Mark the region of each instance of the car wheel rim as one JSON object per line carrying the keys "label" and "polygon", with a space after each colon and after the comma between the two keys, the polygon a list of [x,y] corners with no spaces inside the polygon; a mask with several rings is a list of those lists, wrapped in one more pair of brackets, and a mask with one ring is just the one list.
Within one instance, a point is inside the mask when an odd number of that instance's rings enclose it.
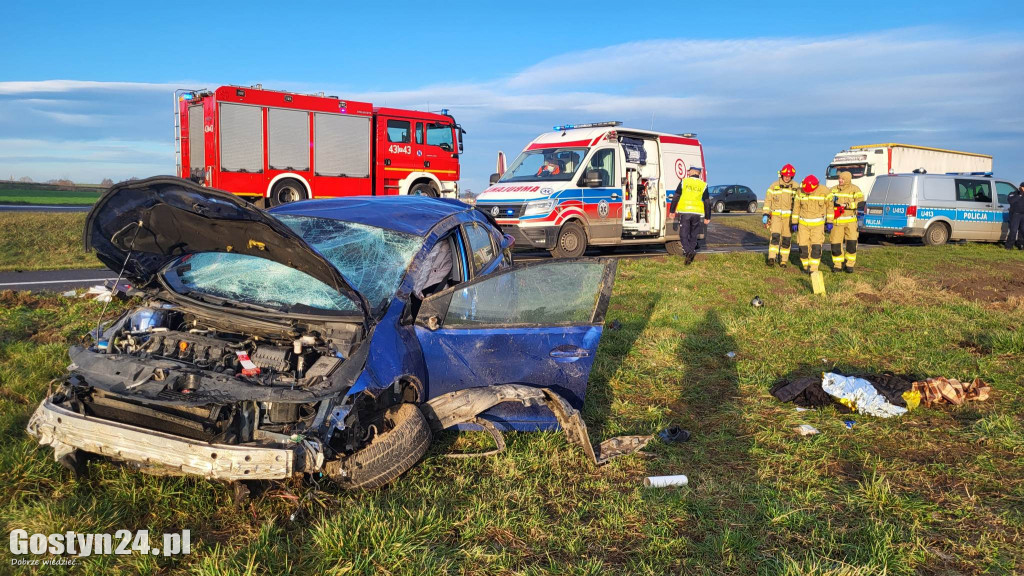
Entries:
{"label": "car wheel rim", "polygon": [[562,248],[569,252],[573,252],[577,250],[579,246],[579,238],[575,234],[571,233],[563,236],[562,243]]}

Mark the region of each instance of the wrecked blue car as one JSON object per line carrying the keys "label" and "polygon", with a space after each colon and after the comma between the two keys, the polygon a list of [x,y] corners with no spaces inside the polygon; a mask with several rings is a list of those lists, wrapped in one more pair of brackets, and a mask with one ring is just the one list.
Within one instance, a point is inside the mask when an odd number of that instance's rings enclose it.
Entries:
{"label": "wrecked blue car", "polygon": [[299,202],[265,212],[231,194],[172,177],[157,177],[113,186],[87,215],[85,242],[105,264],[129,281],[142,303],[96,329],[89,344],[70,348],[71,365],[62,385],[43,401],[28,423],[28,433],[54,449],[55,459],[75,470],[97,455],[157,473],[188,474],[229,481],[284,479],[299,474],[325,474],[349,489],[384,486],[416,463],[428,449],[434,432],[454,426],[484,428],[502,448],[501,430],[563,429],[596,463],[643,446],[645,437],[620,438],[592,447],[580,414],[613,283],[615,262],[590,258],[513,265],[510,242],[489,216],[457,201],[422,197],[357,197]]}

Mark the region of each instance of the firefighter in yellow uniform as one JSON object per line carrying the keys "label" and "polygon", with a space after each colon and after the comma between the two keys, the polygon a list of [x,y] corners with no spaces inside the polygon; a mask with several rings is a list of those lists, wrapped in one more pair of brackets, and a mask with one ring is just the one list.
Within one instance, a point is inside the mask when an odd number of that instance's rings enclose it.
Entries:
{"label": "firefighter in yellow uniform", "polygon": [[797,240],[799,247],[801,263],[805,272],[816,272],[819,267],[826,232],[832,232],[834,217],[834,208],[832,194],[827,187],[819,185],[818,179],[813,175],[809,175],[802,180],[801,189],[794,201],[791,224],[791,231],[797,233]]}
{"label": "firefighter in yellow uniform", "polygon": [[839,185],[831,189],[834,200],[835,212],[834,226],[830,235],[830,240],[834,272],[839,272],[844,269],[848,273],[853,273],[857,255],[858,233],[857,211],[863,209],[865,204],[865,196],[858,186],[852,184],[852,173],[843,170],[839,175]]}
{"label": "firefighter in yellow uniform", "polygon": [[770,239],[766,264],[773,267],[777,261],[782,268],[788,264],[792,240],[790,223],[791,219],[794,199],[799,190],[800,186],[794,179],[796,172],[794,167],[790,164],[786,164],[779,172],[780,178],[767,189],[763,209],[762,223],[770,230]]}

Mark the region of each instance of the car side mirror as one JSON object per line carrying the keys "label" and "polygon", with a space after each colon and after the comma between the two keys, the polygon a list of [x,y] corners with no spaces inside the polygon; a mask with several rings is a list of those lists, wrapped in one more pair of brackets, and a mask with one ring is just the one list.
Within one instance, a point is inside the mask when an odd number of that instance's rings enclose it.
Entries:
{"label": "car side mirror", "polygon": [[493,184],[497,183],[500,178],[500,174],[496,173],[492,173],[490,176],[489,180],[489,184],[493,185]]}
{"label": "car side mirror", "polygon": [[602,180],[600,172],[596,170],[586,170],[584,177],[584,183],[586,187],[598,187],[602,185]]}

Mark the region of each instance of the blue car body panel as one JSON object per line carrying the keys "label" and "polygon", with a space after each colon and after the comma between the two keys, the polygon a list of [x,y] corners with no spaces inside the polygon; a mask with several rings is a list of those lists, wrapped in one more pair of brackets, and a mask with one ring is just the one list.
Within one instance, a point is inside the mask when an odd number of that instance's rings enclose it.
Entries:
{"label": "blue car body panel", "polygon": [[[422,345],[423,357],[429,377],[429,398],[466,388],[499,384],[521,383],[551,388],[578,410],[582,410],[588,379],[602,331],[602,326],[583,325],[579,326],[552,326],[482,329],[441,329],[432,331],[416,326],[416,333]],[[496,406],[482,415],[502,429],[522,430],[557,429],[557,422],[550,411],[542,407],[527,407],[510,403]]]}

